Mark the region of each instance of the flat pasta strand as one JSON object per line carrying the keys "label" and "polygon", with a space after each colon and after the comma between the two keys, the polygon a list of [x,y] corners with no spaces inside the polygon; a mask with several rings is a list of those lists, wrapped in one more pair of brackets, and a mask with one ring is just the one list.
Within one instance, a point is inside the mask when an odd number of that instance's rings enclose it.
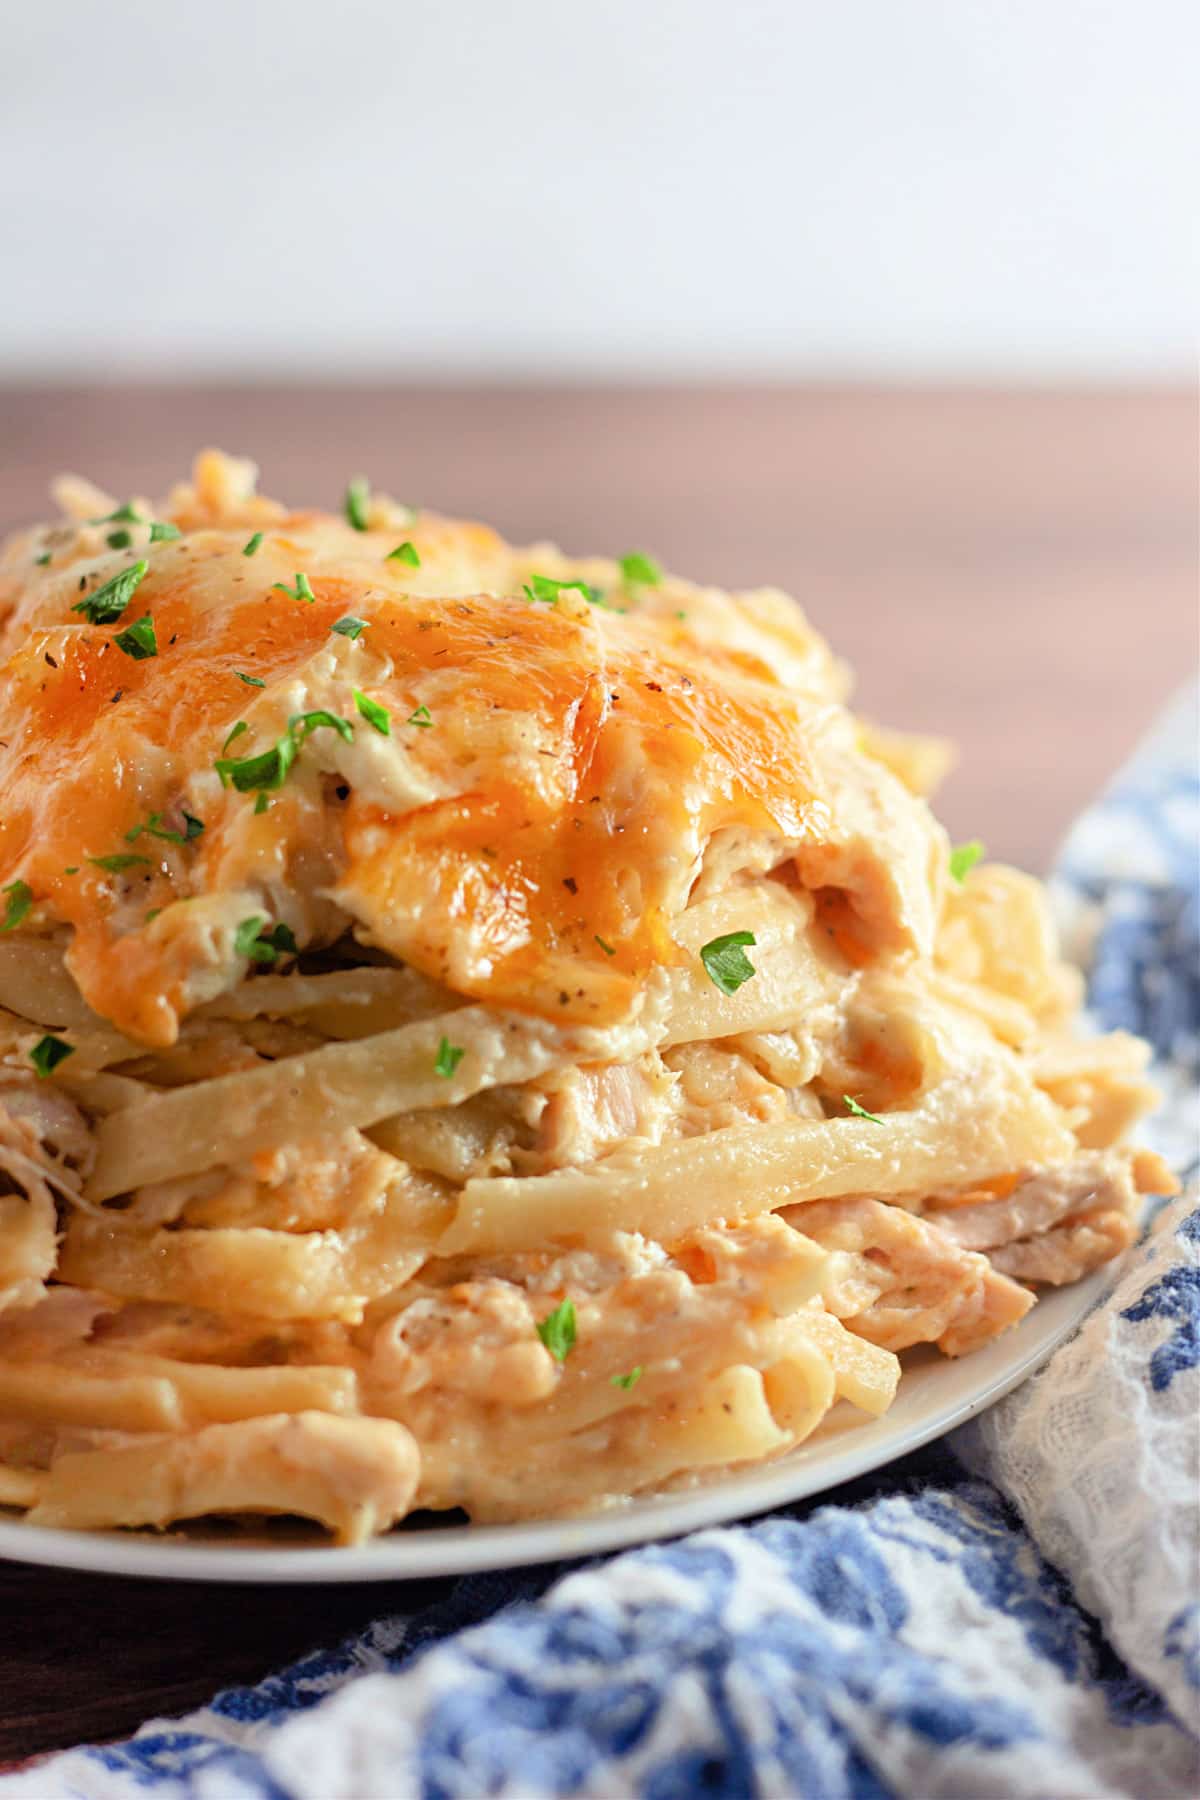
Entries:
{"label": "flat pasta strand", "polygon": [[997,1062],[935,1088],[915,1112],[887,1113],[885,1125],[855,1118],[730,1128],[639,1152],[636,1162],[613,1157],[592,1167],[527,1178],[495,1178],[467,1182],[454,1222],[437,1246],[441,1255],[492,1252],[545,1243],[580,1242],[617,1229],[641,1231],[669,1242],[716,1219],[735,1220],[788,1204],[855,1193],[914,1194],[994,1176],[1020,1164],[1065,1161],[1074,1144],[1054,1108],[1016,1065]]}

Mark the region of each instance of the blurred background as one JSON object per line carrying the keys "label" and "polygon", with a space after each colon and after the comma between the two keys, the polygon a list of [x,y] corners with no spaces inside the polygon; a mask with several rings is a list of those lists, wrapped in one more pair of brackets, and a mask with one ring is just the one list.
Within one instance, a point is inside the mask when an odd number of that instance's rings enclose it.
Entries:
{"label": "blurred background", "polygon": [[859,671],[862,709],[891,722],[955,735],[964,751],[941,808],[952,830],[1033,867],[1196,661],[1197,19],[1195,0],[741,0],[558,0],[214,0],[195,8],[153,0],[44,0],[8,16],[0,129],[0,524],[37,515],[50,474],[68,465],[119,493],[165,487],[203,442],[254,455],[272,492],[334,504],[355,471],[409,500],[487,517],[514,537],[551,536],[577,550],[644,547],[697,578],[786,586]]}

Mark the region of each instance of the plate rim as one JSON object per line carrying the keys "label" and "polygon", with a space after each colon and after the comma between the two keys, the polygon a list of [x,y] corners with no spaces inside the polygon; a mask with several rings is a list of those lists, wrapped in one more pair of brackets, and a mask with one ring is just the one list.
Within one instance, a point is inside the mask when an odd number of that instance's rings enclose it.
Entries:
{"label": "plate rim", "polygon": [[[827,1492],[903,1457],[979,1415],[1031,1376],[1083,1321],[1115,1283],[1125,1259],[1120,1258],[1083,1281],[1044,1296],[1017,1327],[961,1360],[943,1359],[921,1372],[936,1396],[922,1417],[905,1421],[905,1380],[889,1413],[833,1437],[800,1446],[780,1459],[682,1491],[643,1498],[605,1512],[568,1518],[485,1526],[461,1525],[382,1535],[358,1546],[262,1547],[260,1543],[181,1542],[165,1534],[78,1531],[34,1526],[0,1515],[0,1559],[41,1567],[130,1578],[256,1585],[403,1582],[580,1560],[747,1519]],[[952,1383],[950,1371],[979,1369],[976,1382]],[[957,1397],[937,1403],[939,1375]]]}

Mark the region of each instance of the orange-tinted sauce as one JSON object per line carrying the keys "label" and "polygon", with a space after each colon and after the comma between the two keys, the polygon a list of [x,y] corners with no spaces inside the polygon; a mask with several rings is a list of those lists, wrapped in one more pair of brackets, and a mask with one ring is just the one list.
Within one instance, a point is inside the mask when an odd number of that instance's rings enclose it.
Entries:
{"label": "orange-tinted sauce", "polygon": [[[50,917],[73,926],[75,976],[95,1008],[153,1040],[170,1034],[161,1015],[180,1004],[181,970],[163,967],[124,907],[118,932],[113,904],[133,890],[148,910],[180,898],[178,865],[144,836],[131,847],[152,861],[114,875],[86,860],[130,850],[125,835],[150,814],[177,805],[190,771],[212,765],[231,726],[263,691],[240,683],[237,670],[270,684],[301,671],[344,612],[367,615],[370,647],[391,657],[392,675],[369,691],[391,710],[393,740],[451,789],[478,714],[501,710],[529,717],[552,767],[550,783],[533,783],[519,758],[487,770],[486,779],[409,813],[391,814],[353,794],[344,812],[345,880],[395,929],[408,960],[442,975],[454,936],[469,920],[486,951],[471,992],[592,1020],[624,1011],[636,983],[654,963],[674,957],[667,908],[679,898],[680,852],[698,854],[711,831],[734,824],[804,836],[813,809],[797,703],[783,688],[712,664],[675,629],[606,620],[602,641],[564,611],[512,598],[433,599],[410,595],[392,564],[373,585],[312,573],[312,605],[271,589],[272,574],[241,557],[242,534],[207,533],[192,557],[177,554],[144,580],[119,624],[94,627],[70,611],[76,587],[15,642],[0,683],[0,880],[24,879]],[[202,892],[221,855],[219,820],[186,853],[188,893]],[[115,633],[147,611],[155,621],[159,655],[137,662],[116,648]],[[435,682],[440,696],[433,729],[404,727]],[[403,923],[415,870],[426,898],[419,931]],[[247,732],[227,754],[254,755],[269,743]],[[305,544],[295,542],[295,567],[305,566]]]}

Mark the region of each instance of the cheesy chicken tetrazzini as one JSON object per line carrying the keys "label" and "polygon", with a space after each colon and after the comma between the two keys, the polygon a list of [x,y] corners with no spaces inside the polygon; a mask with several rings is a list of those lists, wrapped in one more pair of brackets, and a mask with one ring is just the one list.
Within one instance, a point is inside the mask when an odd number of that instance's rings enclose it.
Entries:
{"label": "cheesy chicken tetrazzini", "polygon": [[1079,982],[1058,960],[1038,884],[951,847],[921,796],[944,762],[941,745],[874,730],[846,710],[846,675],[792,601],[774,590],[729,594],[666,576],[647,555],[577,560],[349,488],[344,516],[291,511],[256,494],[254,467],[209,451],[160,505],[61,481],[58,522],[14,537],[0,559],[0,1503],[58,1527],[157,1526],[209,1514],[300,1514],[352,1543],[427,1507],[494,1522],[591,1508],[777,1455],[807,1438],[836,1402],[872,1415],[888,1407],[910,1345],[964,1354],[1020,1321],[1042,1284],[1072,1282],[1129,1243],[1140,1193],[1172,1185],[1155,1156],[1121,1146],[1151,1098],[1137,1040],[1073,1036]]}

